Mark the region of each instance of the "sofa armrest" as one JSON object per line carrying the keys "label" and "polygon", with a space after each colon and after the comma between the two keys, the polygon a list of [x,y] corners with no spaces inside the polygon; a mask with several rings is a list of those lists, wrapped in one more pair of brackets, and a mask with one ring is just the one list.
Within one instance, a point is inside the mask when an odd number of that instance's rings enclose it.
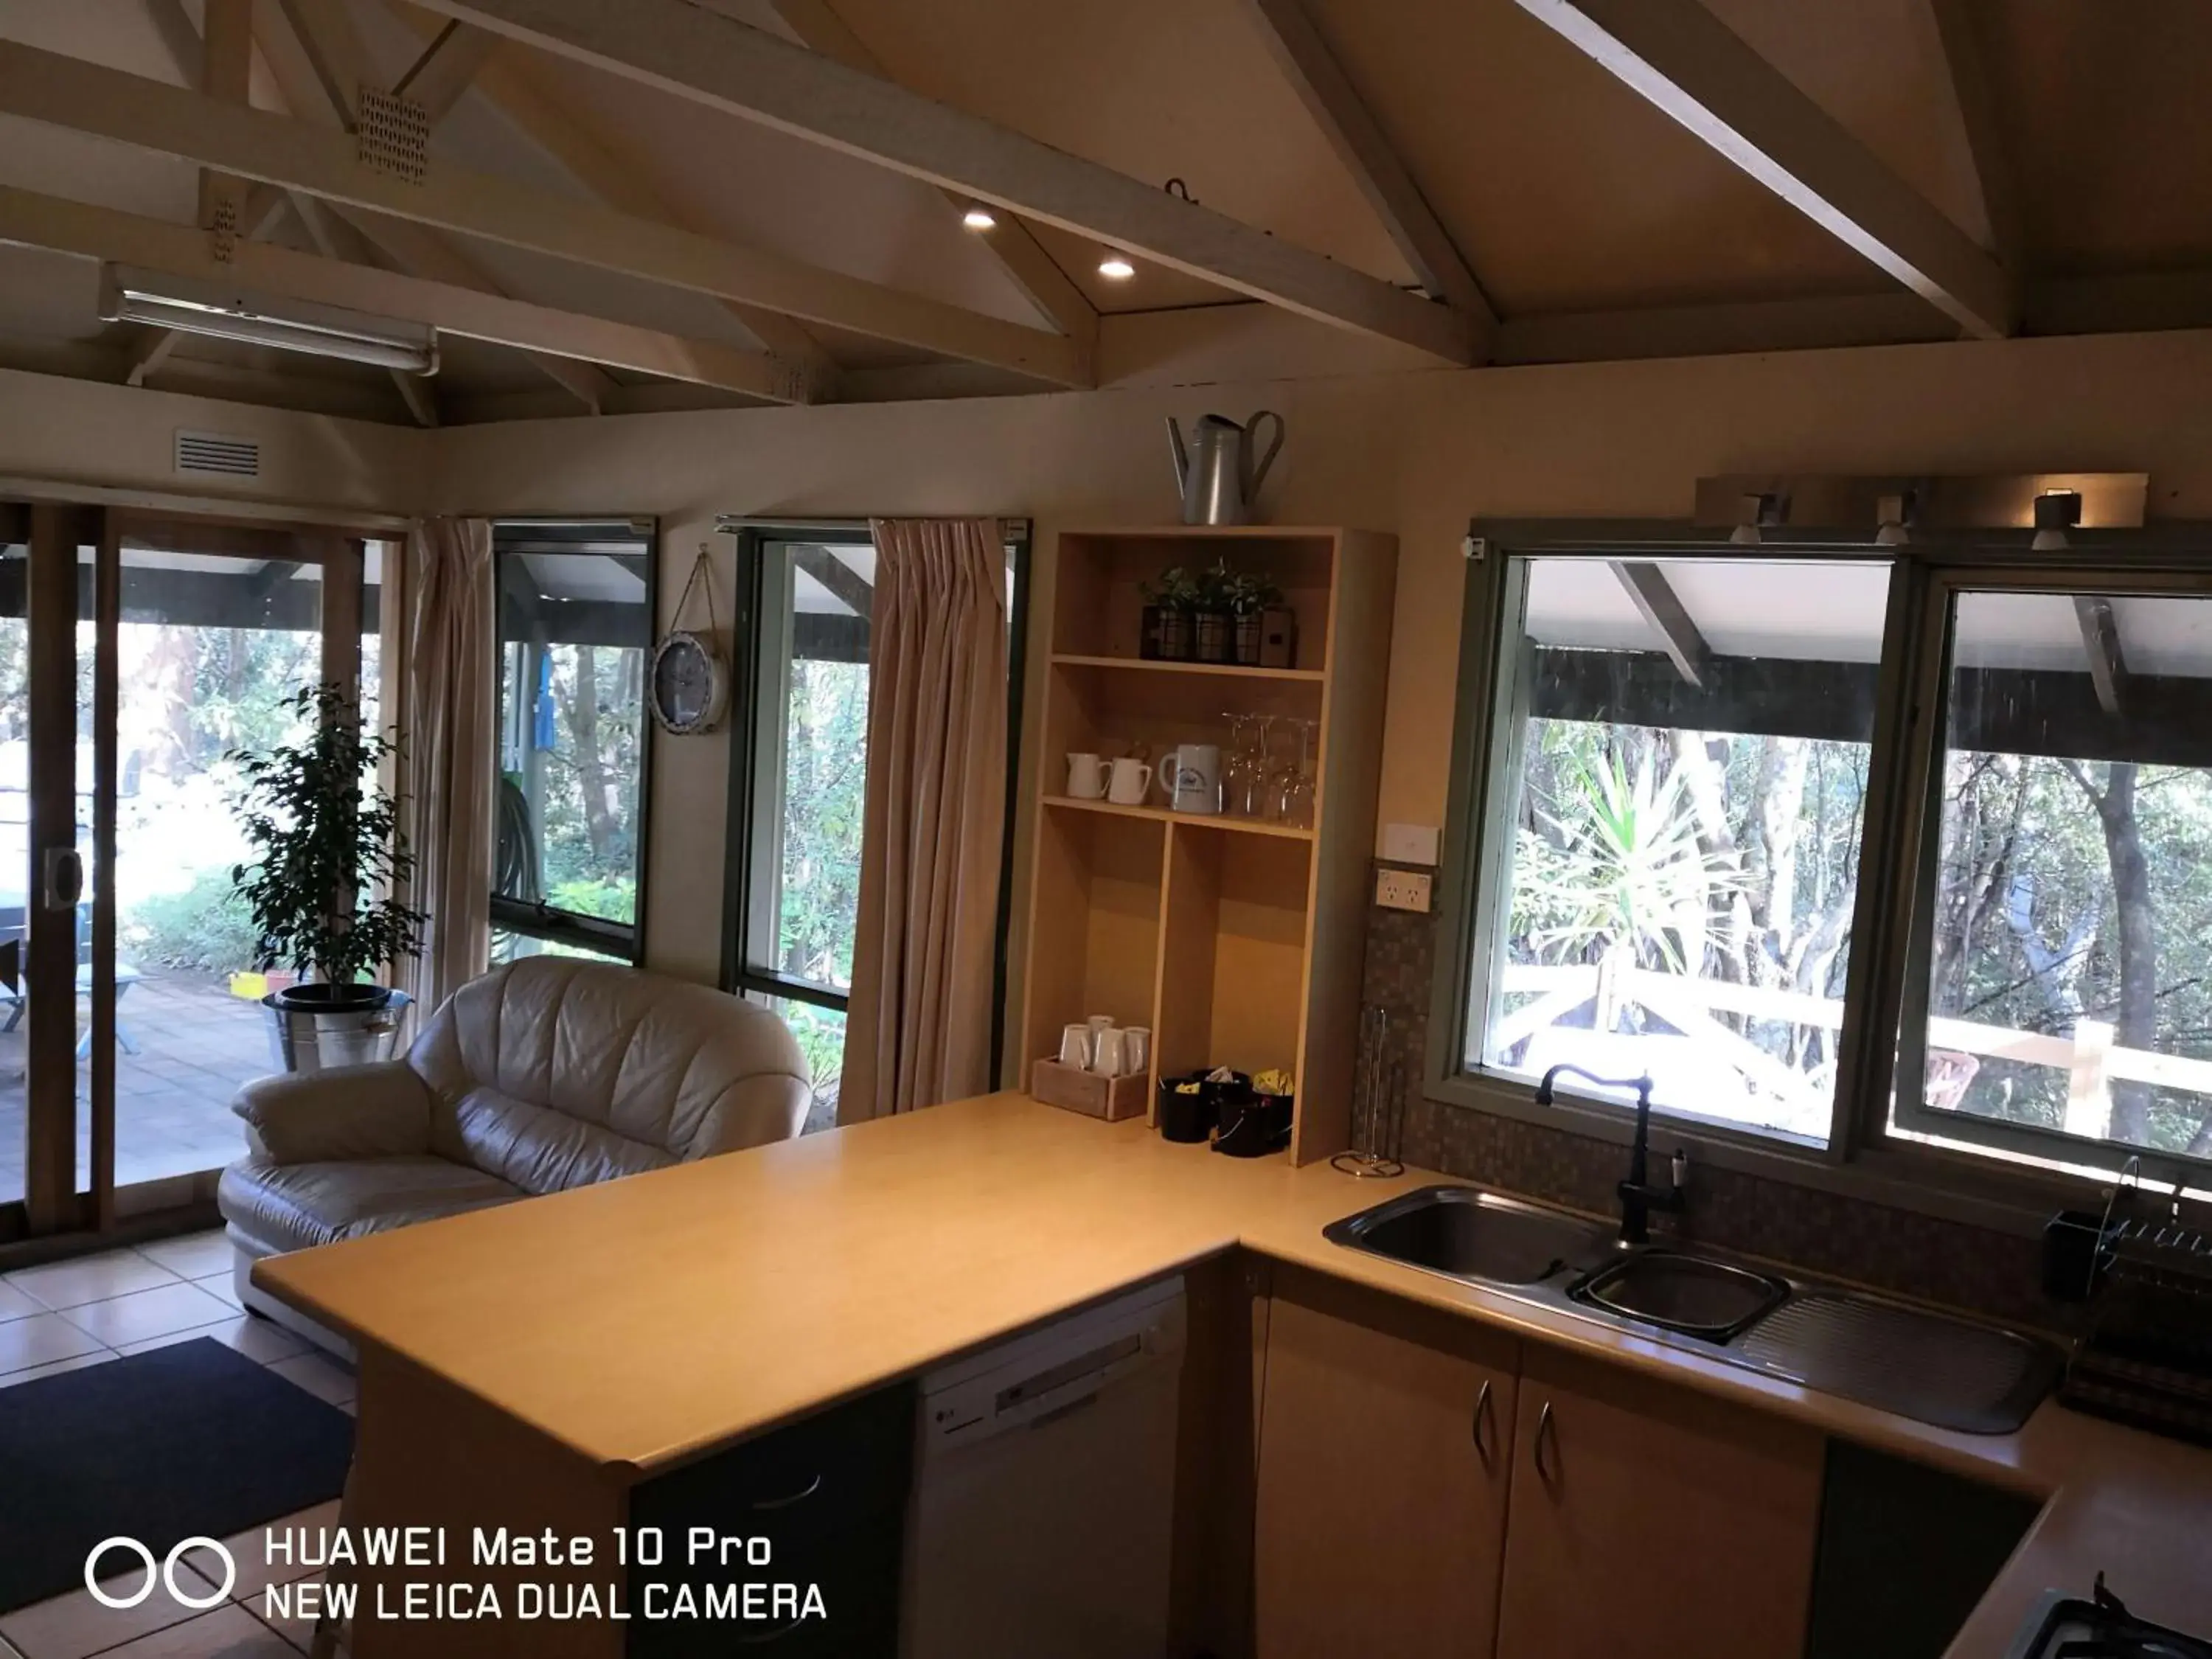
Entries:
{"label": "sofa armrest", "polygon": [[404,1060],[392,1060],[316,1072],[264,1077],[242,1085],[231,1108],[245,1122],[249,1146],[258,1157],[282,1164],[425,1153],[429,1148],[431,1094],[420,1076]]}

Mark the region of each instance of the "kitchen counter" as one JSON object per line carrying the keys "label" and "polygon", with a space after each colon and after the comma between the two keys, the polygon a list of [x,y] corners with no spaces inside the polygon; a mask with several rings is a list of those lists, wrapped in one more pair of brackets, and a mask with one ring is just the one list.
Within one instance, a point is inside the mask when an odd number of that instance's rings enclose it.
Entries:
{"label": "kitchen counter", "polygon": [[[2045,1589],[2083,1592],[2101,1568],[2140,1615],[2186,1630],[2212,1632],[2212,1454],[2045,1405],[2019,1435],[1978,1437],[1936,1429],[1328,1243],[1324,1224],[1439,1176],[1413,1170],[1392,1181],[1354,1181],[1322,1164],[1293,1170],[1282,1158],[1239,1162],[1158,1139],[1139,1121],[1111,1126],[1004,1093],[257,1263],[256,1285],[375,1352],[429,1373],[623,1481],[683,1462],[1091,1301],[1238,1247],[1590,1354],[2045,1500],[2043,1516],[1954,1644],[1954,1659],[2000,1656]],[[375,1409],[365,1364],[363,1413]]]}

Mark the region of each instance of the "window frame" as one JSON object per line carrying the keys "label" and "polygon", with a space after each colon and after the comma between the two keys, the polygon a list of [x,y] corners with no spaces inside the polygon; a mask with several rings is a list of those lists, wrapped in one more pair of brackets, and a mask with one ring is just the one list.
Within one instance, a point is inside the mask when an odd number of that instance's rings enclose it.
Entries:
{"label": "window frame", "polygon": [[[2212,594],[2212,525],[2172,523],[2131,530],[2071,531],[2064,550],[2035,553],[2028,530],[1920,532],[1899,547],[1825,532],[1765,528],[1757,544],[1735,545],[1725,530],[1644,520],[1477,520],[1470,526],[1437,930],[1423,1076],[1427,1100],[1626,1146],[1634,1118],[1629,1107],[1562,1087],[1552,1106],[1536,1105],[1533,1084],[1466,1065],[1470,1010],[1488,975],[1510,837],[1500,836],[1504,775],[1519,739],[1504,619],[1519,609],[1521,560],[1553,557],[1886,560],[1890,570],[1842,1029],[1828,1145],[1819,1148],[1756,1130],[1662,1115],[1663,1138],[1715,1168],[1809,1185],[2018,1232],[2038,1227],[2056,1204],[2079,1203],[2096,1182],[2081,1174],[2006,1161],[2005,1152],[2024,1150],[2089,1169],[2118,1169],[2130,1152],[2019,1125],[2030,1142],[1966,1133],[1956,1115],[1942,1115],[1936,1131],[1961,1146],[1936,1146],[1889,1133],[1889,1101],[1896,1079],[1919,1074],[1900,1018],[1925,1007],[1927,918],[1916,901],[1932,874],[1941,819],[1928,809],[1941,788],[1950,597],[1963,589]],[[2143,1173],[2212,1187],[2212,1163],[2142,1155]],[[1928,1131],[1900,1110],[1899,1126]]]}
{"label": "window frame", "polygon": [[[768,549],[781,544],[873,546],[866,520],[724,520],[720,526],[735,542],[732,718],[734,723],[730,762],[720,984],[731,994],[799,1001],[840,1012],[848,1012],[848,994],[777,972],[751,967],[748,944],[758,921],[757,887],[776,831],[766,820],[781,799],[781,788],[767,770],[780,757],[781,744],[767,730],[769,707],[762,698],[762,676],[773,650],[787,662],[789,655],[781,635],[787,606],[768,589],[778,574]],[[1006,793],[994,960],[992,1086],[999,1087],[1007,984],[1013,857],[1021,750],[1032,551],[1031,525],[1026,519],[1002,520],[1004,543],[1012,575],[1009,614]]]}
{"label": "window frame", "polygon": [[[653,770],[659,734],[651,710],[652,651],[662,631],[659,617],[661,539],[657,519],[609,515],[557,519],[502,518],[494,521],[492,560],[493,635],[495,658],[504,658],[498,612],[500,561],[525,550],[501,544],[526,538],[538,552],[544,542],[586,544],[633,537],[642,544],[648,629],[641,716],[634,854],[634,920],[628,924],[556,908],[543,900],[530,904],[492,891],[489,902],[491,928],[544,942],[582,949],[640,966],[645,960]],[[495,830],[502,734],[495,730],[493,762]],[[495,725],[505,662],[499,660],[493,692]]]}

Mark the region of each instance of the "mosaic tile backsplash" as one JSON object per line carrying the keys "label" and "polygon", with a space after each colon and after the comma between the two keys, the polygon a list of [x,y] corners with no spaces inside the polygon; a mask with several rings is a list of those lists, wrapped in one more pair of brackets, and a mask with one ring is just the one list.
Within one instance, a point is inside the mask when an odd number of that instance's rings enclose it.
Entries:
{"label": "mosaic tile backsplash", "polygon": [[[1707,1165],[1696,1168],[1681,1236],[1828,1276],[2002,1320],[2053,1329],[2063,1322],[2059,1310],[2041,1295],[2039,1241]],[[1371,908],[1367,937],[1363,999],[1387,1009],[1407,1082],[1401,1152],[1406,1162],[1522,1195],[1602,1214],[1616,1211],[1615,1187],[1626,1170],[1623,1148],[1590,1137],[1426,1100],[1420,1088],[1438,924],[1437,917]],[[1672,1224],[1670,1218],[1654,1217],[1655,1229]]]}

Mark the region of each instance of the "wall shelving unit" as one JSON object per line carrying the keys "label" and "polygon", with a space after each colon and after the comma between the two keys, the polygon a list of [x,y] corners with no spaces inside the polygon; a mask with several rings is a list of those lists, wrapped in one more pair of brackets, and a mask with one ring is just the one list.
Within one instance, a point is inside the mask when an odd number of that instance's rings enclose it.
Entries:
{"label": "wall shelving unit", "polygon": [[[1293,1073],[1298,1096],[1291,1157],[1303,1164],[1347,1146],[1396,560],[1394,537],[1341,528],[1241,527],[1073,530],[1059,536],[1024,1001],[1024,1086],[1034,1060],[1056,1053],[1061,1028],[1096,1012],[1153,1030],[1152,1078],[1224,1063],[1246,1073],[1279,1066]],[[1158,792],[1142,807],[1066,797],[1064,757],[1073,751],[1122,754],[1142,744],[1152,757],[1186,741],[1229,745],[1228,711],[1318,721],[1315,827],[1170,811]],[[1212,563],[1268,574],[1299,620],[1297,666],[1268,670],[1139,659],[1140,584],[1170,566]]]}

